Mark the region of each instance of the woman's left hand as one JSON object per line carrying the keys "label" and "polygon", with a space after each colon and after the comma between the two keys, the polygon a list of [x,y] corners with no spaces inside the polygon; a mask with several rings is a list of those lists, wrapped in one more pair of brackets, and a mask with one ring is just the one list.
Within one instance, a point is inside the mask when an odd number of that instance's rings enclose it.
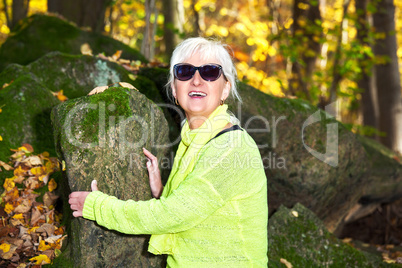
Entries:
{"label": "woman's left hand", "polygon": [[158,198],[161,196],[163,189],[160,172],[158,165],[158,161],[156,157],[154,155],[144,148],[143,147],[143,151],[145,155],[148,159],[147,163],[147,167],[149,175],[149,182],[151,190],[152,196],[156,198]]}
{"label": "woman's left hand", "polygon": [[[82,214],[85,201],[86,197],[92,192],[82,191],[75,191],[77,192],[72,192],[69,196],[69,201],[70,207],[73,211],[73,216],[76,217],[81,217],[84,215]],[[91,190],[94,191],[98,191],[97,182],[96,180],[93,180],[91,184]]]}

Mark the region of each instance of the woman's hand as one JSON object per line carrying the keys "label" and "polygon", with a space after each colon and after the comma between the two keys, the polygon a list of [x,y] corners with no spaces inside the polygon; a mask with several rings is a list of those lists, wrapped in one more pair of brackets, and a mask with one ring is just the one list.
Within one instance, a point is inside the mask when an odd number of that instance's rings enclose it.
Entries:
{"label": "woman's hand", "polygon": [[[69,196],[69,201],[70,207],[73,211],[73,216],[75,217],[79,217],[83,215],[82,213],[86,197],[87,197],[90,192],[84,191],[75,191],[77,192],[72,192]],[[98,191],[97,182],[96,180],[93,180],[91,184],[91,190],[94,191]]]}
{"label": "woman's hand", "polygon": [[145,155],[148,159],[147,163],[147,167],[149,175],[149,181],[152,194],[153,197],[158,198],[161,196],[163,190],[163,186],[161,181],[161,177],[159,169],[158,164],[157,158],[147,150],[143,147],[143,151]]}

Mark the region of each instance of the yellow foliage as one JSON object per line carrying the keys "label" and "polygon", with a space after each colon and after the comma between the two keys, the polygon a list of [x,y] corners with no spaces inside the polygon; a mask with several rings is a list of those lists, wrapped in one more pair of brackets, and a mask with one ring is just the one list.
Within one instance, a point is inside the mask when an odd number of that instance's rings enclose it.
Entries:
{"label": "yellow foliage", "polygon": [[58,188],[57,187],[57,184],[53,178],[49,181],[48,186],[48,188],[51,193],[54,189]]}
{"label": "yellow foliage", "polygon": [[48,250],[52,248],[52,245],[51,244],[46,242],[45,240],[41,240],[39,244],[38,249],[39,251],[43,251]]}
{"label": "yellow foliage", "polygon": [[18,213],[20,214],[16,214],[11,218],[18,219],[24,219],[24,217],[22,213]]}
{"label": "yellow foliage", "polygon": [[0,136],[0,141],[3,141],[3,139],[1,135]]}
{"label": "yellow foliage", "polygon": [[4,183],[3,186],[4,188],[7,192],[11,190],[15,187],[15,184],[12,178],[7,178]]}
{"label": "yellow foliage", "polygon": [[7,253],[10,249],[10,244],[6,243],[2,243],[0,246],[0,250],[1,250],[5,253]]}
{"label": "yellow foliage", "polygon": [[35,261],[36,266],[37,265],[41,265],[50,264],[51,262],[51,261],[48,256],[47,256],[43,254],[39,255],[28,260],[33,261]]}
{"label": "yellow foliage", "polygon": [[6,203],[4,210],[7,214],[10,214],[14,209],[14,208],[13,204],[9,203]]}

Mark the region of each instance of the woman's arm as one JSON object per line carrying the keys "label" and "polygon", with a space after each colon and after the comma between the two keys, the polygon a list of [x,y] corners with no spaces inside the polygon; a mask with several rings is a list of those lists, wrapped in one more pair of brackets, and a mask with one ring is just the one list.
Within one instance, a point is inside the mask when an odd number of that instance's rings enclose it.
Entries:
{"label": "woman's arm", "polygon": [[250,155],[248,151],[241,148],[221,148],[217,149],[213,148],[204,151],[194,169],[180,185],[180,186],[167,197],[136,202],[132,200],[123,201],[98,191],[90,193],[86,198],[83,210],[84,218],[90,219],[105,227],[125,233],[136,234],[159,234],[181,232],[189,229],[199,224],[225,204],[226,201],[236,196],[244,196],[252,187],[257,188],[260,183],[258,179],[265,172],[260,168],[256,168],[242,162],[249,158],[257,157],[261,160],[259,152]]}

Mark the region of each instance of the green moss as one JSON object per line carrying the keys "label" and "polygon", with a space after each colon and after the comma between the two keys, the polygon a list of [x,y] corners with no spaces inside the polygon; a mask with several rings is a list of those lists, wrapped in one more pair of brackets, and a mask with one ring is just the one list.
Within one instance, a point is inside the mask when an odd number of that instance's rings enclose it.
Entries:
{"label": "green moss", "polygon": [[269,250],[270,268],[271,263],[277,267],[285,267],[283,264],[279,265],[281,258],[285,259],[295,267],[389,267],[376,256],[362,252],[342,242],[328,232],[322,222],[310,211],[301,205],[297,203],[292,209],[288,209],[282,206],[279,209],[269,220]]}
{"label": "green moss", "polygon": [[70,23],[57,17],[37,14],[23,20],[20,25],[13,29],[13,32],[10,36],[0,48],[0,70],[4,69],[7,64],[14,63],[25,65],[39,58],[52,51],[58,51],[71,54],[81,54],[80,49],[82,44],[89,43],[94,55],[101,53],[108,55],[112,55],[118,50],[123,50],[122,58],[133,60],[139,60],[142,62],[147,62],[144,56],[134,49],[128,46],[123,43],[101,34],[84,31]]}
{"label": "green moss", "polygon": [[[40,152],[47,151],[51,154],[55,154],[50,117],[50,109],[59,102],[36,78],[28,73],[20,76],[14,80],[14,82],[4,89],[0,90],[0,107],[4,110],[0,114],[0,134],[2,138],[0,150],[0,159],[6,162],[10,155],[10,149],[15,149],[21,146],[22,143],[29,143],[33,146],[35,153]],[[0,177],[4,177],[1,172]]]}

